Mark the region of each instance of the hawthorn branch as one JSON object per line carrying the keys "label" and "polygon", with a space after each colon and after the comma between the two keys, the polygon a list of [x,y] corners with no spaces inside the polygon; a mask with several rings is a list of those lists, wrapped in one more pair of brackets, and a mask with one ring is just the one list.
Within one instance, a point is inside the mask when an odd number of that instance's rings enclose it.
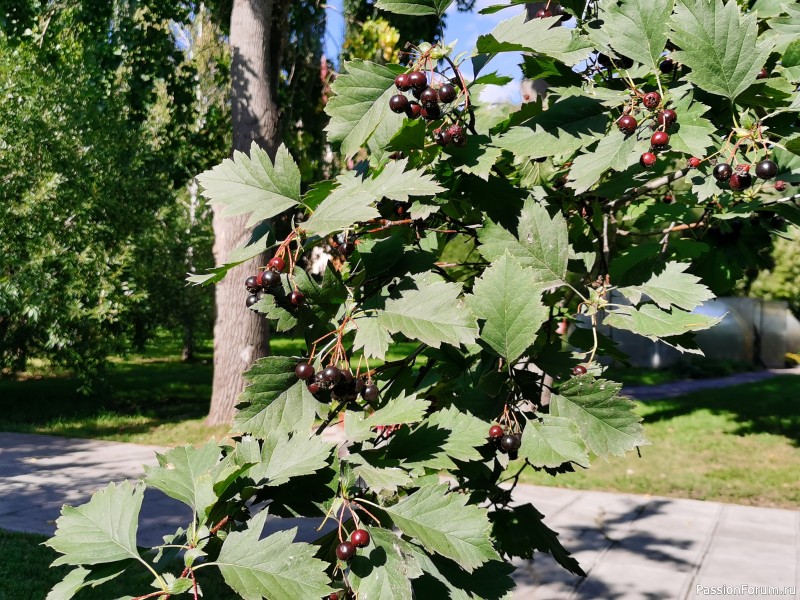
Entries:
{"label": "hawthorn branch", "polygon": [[688,167],[652,180],[645,184],[628,192],[619,198],[606,204],[603,209],[607,212],[611,212],[617,209],[619,206],[628,202],[643,194],[650,192],[673,182],[686,176],[692,170]]}

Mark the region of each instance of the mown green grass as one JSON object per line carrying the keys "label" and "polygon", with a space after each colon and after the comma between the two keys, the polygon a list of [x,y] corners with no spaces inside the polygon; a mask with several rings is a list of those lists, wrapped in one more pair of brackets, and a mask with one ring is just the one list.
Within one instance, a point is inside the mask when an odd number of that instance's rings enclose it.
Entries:
{"label": "mown green grass", "polygon": [[[48,538],[44,536],[0,530],[0,600],[44,600],[49,590],[70,571],[72,567],[64,566],[50,568],[50,564],[60,555],[46,546],[40,545]],[[114,598],[139,596],[156,591],[151,585],[153,577],[145,568],[134,566],[117,578],[94,589],[90,588],[82,590],[75,596],[75,600],[107,600]],[[232,600],[240,598],[224,584],[218,571],[213,568],[198,571],[198,581],[204,594],[202,598],[217,600]],[[180,575],[182,565],[178,565],[170,571]]]}
{"label": "mown green grass", "polygon": [[755,383],[722,389],[701,391],[683,397],[638,404],[638,410],[644,419],[645,433],[653,445],[641,448],[641,458],[634,453],[605,462],[595,458],[589,469],[552,477],[542,472],[525,471],[522,482],[580,489],[592,489],[709,500],[769,507],[800,508],[800,377],[785,375]]}

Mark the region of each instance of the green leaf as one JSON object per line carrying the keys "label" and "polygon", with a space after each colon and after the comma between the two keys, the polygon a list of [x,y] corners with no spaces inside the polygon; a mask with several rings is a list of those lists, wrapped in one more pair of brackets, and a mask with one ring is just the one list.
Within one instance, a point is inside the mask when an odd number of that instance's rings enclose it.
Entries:
{"label": "green leaf", "polygon": [[461,284],[448,282],[437,281],[423,285],[418,289],[406,290],[399,299],[391,299],[386,302],[385,310],[377,311],[379,323],[391,333],[401,333],[407,337],[437,348],[443,343],[456,346],[473,343],[477,335],[477,326],[474,317],[467,308],[461,295],[462,288]]}
{"label": "green leaf", "polygon": [[600,457],[607,459],[612,455],[621,456],[637,447],[649,444],[644,436],[640,417],[635,411],[635,403],[618,395],[622,385],[601,379],[595,380],[590,373],[570,379],[561,386],[558,393],[551,397],[550,414],[555,417],[562,417],[570,420],[576,425],[579,433],[590,450]]}
{"label": "green leaf", "polygon": [[281,145],[277,150],[274,165],[265,151],[253,141],[249,156],[239,151],[234,152],[233,159],[227,159],[217,166],[197,176],[198,181],[203,187],[203,195],[212,203],[226,204],[223,215],[228,216],[251,214],[246,226],[251,226],[262,220],[271,218],[300,203],[300,188],[301,176],[300,171],[285,146]]}
{"label": "green leaf", "polygon": [[473,174],[487,182],[495,164],[502,154],[501,149],[487,145],[491,138],[481,135],[468,137],[466,146],[462,147],[452,145],[445,148],[440,158],[457,171],[469,174]]}
{"label": "green leaf", "polygon": [[402,67],[392,68],[365,61],[355,60],[344,64],[342,71],[331,86],[332,96],[326,105],[325,111],[331,118],[327,128],[329,142],[340,143],[342,152],[348,159],[366,144],[381,124],[385,124],[397,132],[403,121],[403,117],[392,112],[388,105],[390,97],[395,94],[394,79],[398,73],[402,72]]}
{"label": "green leaf", "polygon": [[626,136],[615,127],[606,136],[602,138],[593,151],[579,156],[574,159],[569,174],[568,187],[574,190],[576,195],[586,191],[596,184],[607,170],[623,171],[638,161],[641,153],[636,151],[638,142],[636,135]]}
{"label": "green leaf", "polygon": [[715,131],[715,127],[711,121],[704,116],[710,108],[693,99],[695,94],[691,89],[685,94],[676,100],[673,107],[679,116],[679,122],[671,128],[669,142],[672,149],[699,157],[706,155],[706,150],[715,143],[711,136]]}
{"label": "green leaf", "polygon": [[264,294],[261,300],[252,305],[250,309],[263,315],[268,319],[273,321],[272,326],[276,331],[281,332],[291,331],[297,325],[298,321],[297,317],[286,309],[278,305],[275,296],[271,294]]}
{"label": "green leaf", "polygon": [[285,433],[296,432],[305,433],[309,431],[317,417],[321,412],[321,405],[308,390],[304,381],[298,381],[294,376],[294,384],[282,392],[275,394],[268,392],[251,395],[257,399],[251,404],[240,409],[234,417],[233,432],[249,433],[258,438],[266,438],[275,432]]}
{"label": "green leaf", "polygon": [[615,52],[633,59],[652,69],[657,68],[661,61],[668,35],[668,21],[673,9],[673,0],[621,0],[620,4],[612,3],[601,13],[601,18],[604,22],[603,29],[613,33],[611,44]]}
{"label": "green leaf", "polygon": [[481,454],[477,449],[487,444],[487,432],[490,424],[468,413],[460,412],[455,406],[451,406],[446,409],[441,409],[432,414],[425,423],[425,426],[448,430],[449,433],[442,447],[442,451],[439,457],[442,461],[442,468],[454,468],[455,466],[451,459],[463,461],[470,461],[481,460]]}
{"label": "green leaf", "polygon": [[453,0],[377,0],[376,8],[397,14],[416,16],[421,16],[434,15],[441,17],[446,11]]}
{"label": "green leaf", "polygon": [[105,565],[90,570],[83,567],[78,567],[69,572],[64,579],[57,583],[49,592],[44,600],[70,600],[79,591],[87,587],[96,587],[121,575],[128,568],[129,561]]}
{"label": "green leaf", "polygon": [[385,197],[393,200],[408,201],[410,196],[432,196],[444,190],[435,182],[432,176],[419,169],[405,170],[409,160],[405,159],[388,164],[378,175],[363,179],[350,170],[336,178],[339,185],[320,205],[303,227],[310,233],[322,236],[348,227],[354,223],[379,217],[380,213],[373,205]]}
{"label": "green leaf", "polygon": [[605,325],[631,331],[654,340],[665,337],[681,335],[688,332],[707,329],[718,323],[721,319],[675,309],[671,311],[664,311],[651,304],[645,304],[637,309],[627,306],[617,308],[613,313],[609,313],[604,320]]}
{"label": "green leaf", "polygon": [[508,132],[493,141],[494,145],[510,152],[517,156],[529,157],[533,159],[561,155],[569,155],[604,136],[606,131],[607,117],[604,107],[599,101],[585,96],[571,96],[552,105],[545,111],[534,117],[523,126],[511,127]]}
{"label": "green leaf", "polygon": [[523,431],[522,442],[519,453],[521,457],[525,458],[534,466],[539,467],[556,468],[567,462],[572,462],[586,468],[589,468],[589,458],[584,444],[574,423],[568,419],[545,414],[538,415],[541,420],[530,420]]}
{"label": "green leaf", "polygon": [[300,432],[290,437],[282,435],[277,431],[265,439],[262,450],[262,461],[250,469],[249,475],[258,485],[277,486],[287,482],[292,478],[311,474],[329,465],[334,443],[327,442],[318,436],[307,437],[309,432]]}
{"label": "green leaf", "polygon": [[549,56],[570,65],[574,65],[587,58],[591,52],[591,46],[586,39],[579,36],[577,30],[556,26],[559,17],[526,20],[526,15],[524,11],[520,15],[501,22],[489,34],[480,36],[477,41],[475,54],[492,54],[500,52],[528,51]]}
{"label": "green leaf", "polygon": [[242,401],[265,403],[270,402],[298,382],[294,372],[297,362],[295,358],[283,356],[270,356],[258,360],[245,372],[244,377],[249,384],[238,398]]}
{"label": "green leaf", "polygon": [[145,482],[150,486],[160,490],[167,495],[191,507],[202,523],[208,510],[217,501],[217,495],[214,490],[215,478],[215,470],[220,460],[221,451],[216,442],[210,442],[197,448],[192,445],[175,447],[162,454],[156,453],[159,466],[145,466]]}
{"label": "green leaf", "polygon": [[514,566],[506,562],[493,559],[470,573],[460,568],[454,561],[437,556],[431,556],[419,549],[414,554],[426,575],[413,581],[416,598],[446,598],[450,600],[511,600],[515,583],[509,575],[515,571]]}
{"label": "green leaf", "polygon": [[489,536],[490,526],[486,511],[474,505],[467,505],[469,498],[461,494],[448,494],[446,485],[438,484],[423,487],[394,506],[385,508],[396,526],[405,534],[418,540],[427,550],[438,553],[457,562],[469,573],[489,560],[498,560],[499,556],[492,546]]}
{"label": "green leaf", "polygon": [[758,28],[757,17],[753,13],[742,15],[736,2],[731,0],[724,4],[722,0],[677,0],[671,23],[673,33],[670,39],[683,50],[673,52],[673,59],[692,69],[685,77],[704,91],[734,99],[756,81],[756,76],[764,65],[774,44],[766,39],[758,40]]}
{"label": "green leaf", "polygon": [[385,406],[366,417],[365,413],[346,411],[345,416],[345,430],[348,441],[357,442],[366,440],[373,436],[373,428],[380,426],[415,423],[422,420],[428,408],[430,403],[413,394],[409,396],[402,395],[387,402]]}
{"label": "green leaf", "polygon": [[77,565],[92,565],[110,563],[131,558],[140,559],[136,544],[138,520],[145,489],[143,485],[133,485],[127,480],[118,485],[112,482],[106,487],[94,493],[89,502],[77,507],[63,506],[59,517],[56,522],[57,529],[54,536],[45,542],[47,546],[64,555],[53,562],[52,567],[64,564]]}
{"label": "green leaf", "polygon": [[387,467],[380,467],[367,462],[362,455],[352,455],[347,459],[351,465],[354,476],[361,477],[369,490],[375,493],[388,492],[386,493],[395,494],[399,488],[406,487],[412,483],[412,478],[406,471],[398,467],[389,466]]}
{"label": "green leaf", "polygon": [[[781,11],[787,14],[784,16],[778,16],[767,21],[770,29],[763,35],[769,36],[769,38],[774,45],[774,51],[781,53],[785,52],[788,48],[790,44],[797,40],[800,35],[800,8],[795,1],[791,3],[781,3]],[[759,16],[763,16],[760,12]]]}
{"label": "green leaf", "polygon": [[642,295],[647,296],[661,308],[668,311],[673,305],[690,312],[705,301],[714,298],[713,293],[704,285],[700,284],[700,278],[684,272],[692,265],[685,263],[669,262],[661,273],[654,275],[645,284],[618,288],[620,292],[634,304],[639,304],[642,300]]}
{"label": "green leaf", "polygon": [[363,349],[364,356],[368,358],[375,358],[379,360],[384,360],[387,352],[392,341],[392,338],[388,331],[381,325],[379,319],[374,316],[366,316],[355,319],[354,322],[357,327],[355,337],[353,343],[353,350],[356,351]]}
{"label": "green leaf", "polygon": [[538,330],[548,317],[548,309],[541,301],[544,286],[536,283],[533,269],[522,267],[519,261],[506,253],[485,270],[480,278],[475,281],[472,295],[467,297],[468,304],[478,318],[484,320],[480,336],[487,344],[510,363],[515,362],[534,341]]}
{"label": "green leaf", "polygon": [[350,563],[348,581],[360,599],[378,598],[382,600],[412,600],[414,597],[410,580],[421,576],[423,572],[411,549],[409,544],[390,531],[382,528],[365,527],[370,534],[371,542],[367,548],[357,553]]}
{"label": "green leaf", "polygon": [[226,583],[245,600],[260,600],[265,597],[274,600],[296,600],[300,598],[320,598],[334,591],[328,585],[328,578],[324,570],[330,565],[314,557],[317,547],[304,543],[292,543],[298,529],[278,532],[260,540],[268,512],[264,510],[251,519],[247,531],[228,533],[216,562]]}
{"label": "green leaf", "polygon": [[560,212],[551,218],[546,208],[531,197],[525,201],[519,220],[517,237],[498,225],[487,219],[486,224],[479,232],[480,245],[478,250],[488,260],[493,262],[499,259],[507,252],[517,259],[522,267],[529,267],[533,269],[534,281],[547,289],[561,284],[566,273],[569,256],[569,245],[567,224]]}

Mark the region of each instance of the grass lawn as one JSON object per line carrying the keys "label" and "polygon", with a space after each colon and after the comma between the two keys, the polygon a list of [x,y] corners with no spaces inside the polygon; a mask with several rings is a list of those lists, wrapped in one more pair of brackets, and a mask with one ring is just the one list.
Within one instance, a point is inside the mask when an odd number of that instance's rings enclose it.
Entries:
{"label": "grass lawn", "polygon": [[702,391],[682,397],[639,404],[639,410],[644,418],[645,433],[653,445],[641,448],[641,459],[634,454],[606,462],[595,459],[590,469],[552,477],[542,472],[524,472],[522,482],[580,489],[592,489],[711,500],[769,507],[800,508],[800,377],[786,375],[755,383],[724,389]]}
{"label": "grass lawn", "polygon": [[[48,591],[70,571],[72,567],[64,566],[49,568],[49,566],[60,554],[40,544],[47,539],[43,536],[0,530],[0,554],[3,558],[0,562],[0,600],[43,600],[47,595]],[[155,590],[151,585],[153,576],[141,566],[131,568],[117,578],[94,589],[88,588],[75,595],[78,600],[108,600],[112,598],[130,597],[147,594]],[[198,581],[204,594],[203,598],[217,600],[232,600],[241,598],[224,585],[218,570],[211,568],[198,571]],[[182,568],[171,569],[179,574]],[[189,598],[190,594],[181,597]]]}

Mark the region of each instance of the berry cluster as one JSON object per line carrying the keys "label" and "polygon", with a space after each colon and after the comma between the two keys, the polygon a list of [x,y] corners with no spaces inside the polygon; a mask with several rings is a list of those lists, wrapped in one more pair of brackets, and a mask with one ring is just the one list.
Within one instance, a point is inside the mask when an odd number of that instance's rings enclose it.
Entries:
{"label": "berry cluster", "polygon": [[369,532],[363,529],[356,529],[351,535],[349,541],[342,541],[337,547],[335,552],[337,557],[340,561],[347,562],[351,560],[355,555],[357,548],[363,548],[369,545],[370,541],[370,536]]}
{"label": "berry cluster", "polygon": [[[750,170],[751,166],[746,164],[738,164],[735,169],[729,163],[718,163],[714,168],[712,172],[715,179],[720,182],[727,181],[730,189],[734,191],[741,191],[751,187],[753,180]],[[766,180],[771,179],[778,173],[778,165],[773,160],[765,159],[756,164],[754,170],[757,178]],[[783,182],[776,182],[776,189],[780,190],[778,184]]]}
{"label": "berry cluster", "polygon": [[515,459],[521,444],[522,433],[508,433],[501,425],[492,425],[489,430],[489,439],[501,452],[509,454],[510,458]]}
{"label": "berry cluster", "polygon": [[330,245],[338,251],[344,258],[348,258],[355,252],[356,248],[355,241],[350,239],[343,233],[338,233],[331,241]]}
{"label": "berry cluster", "polygon": [[[664,149],[669,143],[670,137],[666,130],[677,122],[678,116],[675,110],[669,109],[657,110],[651,124],[651,128],[655,130],[650,139],[651,147],[649,151],[642,154],[640,158],[640,164],[646,168],[652,167],[656,162],[657,158],[655,153]],[[631,135],[636,131],[639,125],[635,117],[630,114],[624,114],[616,122],[619,129],[626,135]],[[662,103],[661,95],[657,92],[650,92],[640,95],[642,105],[653,112],[660,107]]]}
{"label": "berry cluster", "polygon": [[267,269],[247,278],[244,285],[249,293],[246,303],[247,308],[251,307],[263,298],[264,294],[270,294],[287,301],[290,306],[299,306],[303,304],[305,300],[305,295],[298,290],[292,291],[287,300],[282,297],[283,291],[280,274],[286,267],[285,262],[282,258],[275,256],[268,262]]}
{"label": "berry cluster", "polygon": [[367,402],[374,402],[378,397],[379,391],[377,385],[361,377],[355,377],[349,369],[340,369],[334,365],[330,365],[321,371],[316,373],[312,365],[307,362],[299,362],[295,368],[295,374],[299,379],[307,382],[308,390],[315,395],[326,389],[334,400],[354,400],[360,396]]}

